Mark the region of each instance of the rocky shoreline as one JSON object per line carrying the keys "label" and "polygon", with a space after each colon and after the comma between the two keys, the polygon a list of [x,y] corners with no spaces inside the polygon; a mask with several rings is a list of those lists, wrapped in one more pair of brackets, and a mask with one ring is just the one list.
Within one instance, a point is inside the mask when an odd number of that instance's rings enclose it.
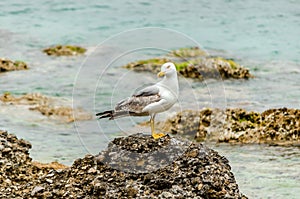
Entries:
{"label": "rocky shoreline", "polygon": [[66,123],[73,122],[76,120],[88,120],[92,119],[92,115],[88,113],[81,109],[73,109],[71,106],[58,104],[56,99],[41,94],[39,93],[29,93],[19,96],[13,96],[11,93],[7,92],[0,96],[0,102],[1,102],[5,105],[12,105],[17,106],[19,105],[24,106],[28,106],[28,109],[32,111],[37,111],[41,113],[43,115],[55,120]]}
{"label": "rocky shoreline", "polygon": [[164,122],[157,123],[158,128],[165,132],[193,137],[197,140],[202,141],[208,139],[212,139],[220,142],[239,143],[243,143],[252,144],[250,143],[277,145],[294,146],[300,146],[300,109],[290,109],[286,108],[272,109],[267,110],[261,113],[251,111],[247,111],[239,108],[222,110],[206,108],[200,111],[188,110],[177,113],[175,116],[168,119]]}
{"label": "rocky shoreline", "polygon": [[[0,197],[3,198],[247,198],[239,190],[227,159],[223,156],[201,144],[190,143],[167,136],[158,140],[154,140],[150,135],[137,134],[126,137],[117,138],[110,143],[106,149],[95,156],[91,155],[87,155],[83,158],[75,160],[71,167],[66,167],[58,163],[54,163],[47,165],[33,162],[29,155],[30,143],[4,131],[0,131],[0,135],[1,143],[0,147],[1,155]],[[117,169],[116,165],[123,164],[126,158],[133,168],[138,165],[143,167],[140,160],[136,159],[136,156],[128,156],[128,152],[136,155],[140,157],[144,154],[150,154],[153,165],[156,165],[156,169],[151,172],[136,172],[136,169],[129,172],[122,170],[123,166]],[[174,159],[168,164],[164,165],[155,158],[161,149],[167,149],[172,141],[179,148],[186,146],[181,153],[175,154],[169,151],[170,155],[175,155]],[[117,149],[122,153],[113,153]],[[122,162],[117,158],[122,157]]]}
{"label": "rocky shoreline", "polygon": [[190,48],[183,48],[176,50],[172,51],[164,57],[154,58],[146,60],[140,60],[133,62],[129,63],[122,67],[138,72],[150,72],[155,73],[159,72],[161,65],[166,62],[173,62],[175,65],[179,74],[186,78],[190,78],[202,81],[206,79],[247,79],[255,77],[248,71],[250,70],[246,68],[237,63],[233,60],[215,56],[210,56],[205,52],[196,47],[192,47]]}

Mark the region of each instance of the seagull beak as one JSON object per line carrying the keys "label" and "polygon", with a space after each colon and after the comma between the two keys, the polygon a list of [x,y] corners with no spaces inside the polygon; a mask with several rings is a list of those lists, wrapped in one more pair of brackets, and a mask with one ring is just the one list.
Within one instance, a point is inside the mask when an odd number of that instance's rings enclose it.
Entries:
{"label": "seagull beak", "polygon": [[156,75],[159,77],[165,76],[165,72],[161,71]]}

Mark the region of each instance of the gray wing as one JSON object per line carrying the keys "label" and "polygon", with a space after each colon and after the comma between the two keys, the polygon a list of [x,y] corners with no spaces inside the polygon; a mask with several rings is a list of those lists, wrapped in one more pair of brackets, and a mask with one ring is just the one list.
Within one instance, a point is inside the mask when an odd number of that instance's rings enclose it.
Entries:
{"label": "gray wing", "polygon": [[149,86],[139,91],[135,94],[132,96],[139,97],[144,96],[148,96],[155,95],[159,93],[159,88],[155,85],[151,85],[153,86]]}
{"label": "gray wing", "polygon": [[137,93],[132,96],[121,101],[115,106],[115,112],[125,112],[129,115],[139,116],[148,115],[148,113],[143,113],[142,110],[148,105],[152,103],[157,102],[161,100],[161,98],[159,94],[159,89],[157,86],[153,85],[145,88],[137,92]]}
{"label": "gray wing", "polygon": [[135,94],[123,100],[116,104],[114,110],[110,110],[102,112],[96,114],[96,116],[99,116],[99,119],[105,118],[109,118],[110,120],[121,117],[130,116],[128,115],[135,116],[145,116],[150,114],[147,112],[143,112],[144,107],[152,103],[157,102],[161,100],[161,96],[159,94],[159,89],[157,86],[153,85],[145,88],[139,91]]}

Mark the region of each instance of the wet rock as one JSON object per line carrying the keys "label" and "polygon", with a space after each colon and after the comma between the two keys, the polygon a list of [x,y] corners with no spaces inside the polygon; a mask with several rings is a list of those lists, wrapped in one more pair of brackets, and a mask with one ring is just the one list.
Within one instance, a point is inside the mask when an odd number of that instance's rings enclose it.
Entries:
{"label": "wet rock", "polygon": [[56,46],[47,48],[43,50],[43,52],[50,56],[73,56],[83,54],[86,52],[86,49],[82,47],[78,46],[66,45],[58,45]]}
{"label": "wet rock", "polygon": [[5,104],[16,105],[29,105],[28,109],[33,111],[37,111],[41,113],[41,114],[54,119],[57,120],[65,122],[74,122],[76,118],[76,120],[88,120],[92,118],[91,114],[86,113],[84,110],[80,109],[74,109],[69,106],[61,105],[57,105],[55,99],[50,97],[45,96],[39,93],[30,93],[20,96],[16,97],[12,95],[8,92],[7,92],[0,96],[0,101],[4,102]]}
{"label": "wet rock", "polygon": [[[108,146],[107,149],[95,156],[91,155],[87,155],[83,158],[75,160],[71,167],[65,168],[60,171],[47,167],[39,167],[32,163],[28,153],[29,147],[7,132],[0,131],[0,138],[7,141],[8,145],[14,144],[13,153],[1,159],[11,163],[11,165],[19,165],[12,170],[2,166],[0,180],[1,198],[106,198],[246,198],[239,190],[226,158],[219,155],[216,151],[212,150],[201,144],[190,143],[189,141],[175,139],[168,136],[155,140],[149,135],[138,134],[114,139]],[[131,152],[139,155],[146,154],[150,156],[156,156],[156,151],[160,151],[164,149],[170,153],[166,148],[174,148],[175,144],[179,148],[183,147],[182,153],[174,153],[170,155],[176,156],[169,164],[161,165],[161,159],[151,158],[156,165],[156,168],[150,172],[143,172],[132,170],[128,172],[121,168],[117,169],[114,165],[119,163],[120,154],[114,152],[117,147],[123,156]],[[136,157],[128,156],[127,158],[132,160],[128,164],[135,165],[138,161]],[[19,150],[24,156],[16,156]]]}
{"label": "wet rock", "polygon": [[0,58],[0,73],[3,72],[19,70],[24,70],[28,69],[28,65],[25,62],[21,61],[14,61],[2,58]]}
{"label": "wet rock", "polygon": [[[52,116],[58,117],[59,118],[63,118],[64,121],[68,123],[70,122],[74,122],[76,120],[89,120],[93,117],[91,115],[84,112],[83,110],[79,109],[74,110],[73,108],[66,106],[55,106],[43,105],[39,105],[34,107],[29,108],[29,110],[34,110],[38,111],[42,114],[49,117]],[[74,118],[73,112],[76,111],[75,115],[77,116]]]}
{"label": "wet rock", "polygon": [[51,102],[50,98],[38,93],[30,93],[17,97],[13,96],[11,93],[7,92],[0,96],[0,100],[3,102],[8,103],[12,105],[32,105],[43,104],[47,104],[51,103]]}
{"label": "wet rock", "polygon": [[264,143],[274,145],[293,145],[298,146],[300,142],[300,109],[293,109],[281,108],[279,109],[271,109],[261,113],[239,109],[227,109],[224,111],[216,109],[204,109],[200,111],[195,111],[189,110],[183,111],[163,122],[158,123],[157,127],[164,130],[162,131],[189,136],[193,136],[198,140],[202,141],[208,138],[214,139],[220,142],[241,143]]}

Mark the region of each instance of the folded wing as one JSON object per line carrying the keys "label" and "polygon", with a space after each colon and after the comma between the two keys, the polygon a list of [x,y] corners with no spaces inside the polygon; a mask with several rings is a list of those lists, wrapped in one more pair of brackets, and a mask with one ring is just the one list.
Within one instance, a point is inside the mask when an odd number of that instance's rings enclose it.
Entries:
{"label": "folded wing", "polygon": [[123,100],[116,104],[115,109],[113,110],[106,111],[99,113],[96,114],[96,116],[99,116],[99,119],[104,118],[114,119],[117,118],[131,115],[132,116],[146,116],[150,114],[147,112],[143,112],[144,107],[152,103],[157,102],[161,100],[161,98],[159,94],[159,89],[157,86],[153,85],[145,88],[139,91],[135,94],[134,95]]}

